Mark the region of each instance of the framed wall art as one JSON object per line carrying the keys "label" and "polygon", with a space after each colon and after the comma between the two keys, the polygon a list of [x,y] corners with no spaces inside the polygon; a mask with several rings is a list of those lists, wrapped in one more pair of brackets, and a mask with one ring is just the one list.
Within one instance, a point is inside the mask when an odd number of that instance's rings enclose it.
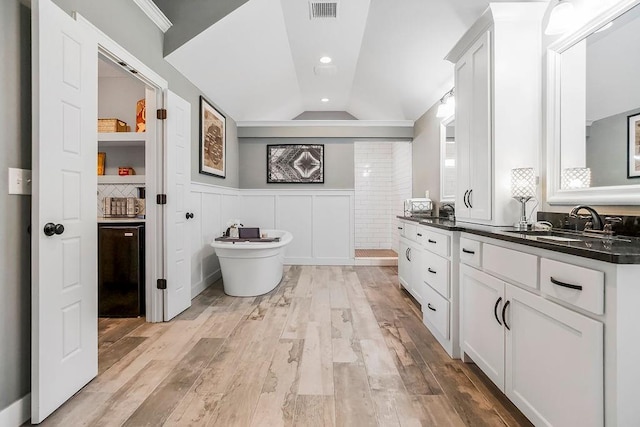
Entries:
{"label": "framed wall art", "polygon": [[628,178],[635,178],[640,177],[640,114],[636,114],[628,116]]}
{"label": "framed wall art", "polygon": [[199,173],[225,178],[226,176],[226,118],[207,101],[204,97],[200,96],[200,136],[199,141],[200,155]]}
{"label": "framed wall art", "polygon": [[267,183],[316,183],[320,184],[324,183],[324,144],[307,145],[293,144],[286,145],[267,145]]}

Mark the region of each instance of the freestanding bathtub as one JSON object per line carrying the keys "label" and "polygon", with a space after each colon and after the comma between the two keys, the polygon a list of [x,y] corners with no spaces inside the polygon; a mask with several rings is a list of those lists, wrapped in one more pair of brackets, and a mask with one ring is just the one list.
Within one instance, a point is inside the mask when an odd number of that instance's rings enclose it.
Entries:
{"label": "freestanding bathtub", "polygon": [[228,295],[245,297],[262,295],[274,289],[281,281],[283,274],[284,251],[287,245],[292,241],[293,237],[291,233],[283,230],[261,230],[262,234],[266,233],[268,237],[280,237],[279,242],[230,242],[214,241],[210,244],[215,250],[220,262],[223,279],[224,292]]}

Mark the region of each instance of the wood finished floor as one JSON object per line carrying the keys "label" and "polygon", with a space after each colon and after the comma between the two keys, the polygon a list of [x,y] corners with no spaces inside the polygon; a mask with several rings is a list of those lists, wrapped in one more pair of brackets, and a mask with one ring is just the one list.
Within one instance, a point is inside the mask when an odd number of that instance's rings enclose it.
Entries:
{"label": "wood finished floor", "polygon": [[269,294],[253,298],[235,298],[224,295],[220,281],[193,300],[193,306],[170,323],[151,324],[138,319],[101,319],[99,323],[99,376],[43,422],[44,426],[333,426],[509,426],[532,425],[474,366],[451,360],[422,324],[419,309],[405,291],[398,289],[396,267],[297,267],[289,267],[281,284]]}

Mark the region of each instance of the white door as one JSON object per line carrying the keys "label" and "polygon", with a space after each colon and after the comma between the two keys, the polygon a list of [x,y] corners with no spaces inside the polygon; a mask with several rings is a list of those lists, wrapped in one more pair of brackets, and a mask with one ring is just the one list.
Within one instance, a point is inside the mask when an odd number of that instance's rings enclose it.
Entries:
{"label": "white door", "polygon": [[97,348],[97,173],[97,42],[93,33],[79,24],[49,0],[32,0],[33,128],[32,285],[32,422],[39,423],[98,374]]}
{"label": "white door", "polygon": [[561,426],[600,426],[604,424],[603,361],[603,324],[580,314],[576,313],[516,287],[507,284],[506,297],[510,303],[505,317],[511,329],[506,333],[506,370],[505,393],[534,424]]}
{"label": "white door", "polygon": [[502,318],[502,309],[504,305],[504,283],[497,279],[485,273],[465,265],[461,265],[460,270],[462,333],[462,349],[500,389],[504,390],[504,330]]}
{"label": "white door", "polygon": [[187,225],[189,209],[188,204],[191,199],[190,190],[191,171],[190,166],[191,145],[190,130],[190,121],[191,105],[186,101],[171,91],[167,91],[167,114],[165,152],[165,188],[167,195],[167,203],[165,209],[165,277],[167,281],[167,287],[164,293],[164,320],[167,321],[191,306],[191,253],[189,243],[190,232]]}

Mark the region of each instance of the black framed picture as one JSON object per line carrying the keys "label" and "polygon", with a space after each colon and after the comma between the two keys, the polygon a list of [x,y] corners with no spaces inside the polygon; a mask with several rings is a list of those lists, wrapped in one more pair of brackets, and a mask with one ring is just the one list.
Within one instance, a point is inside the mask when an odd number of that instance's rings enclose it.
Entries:
{"label": "black framed picture", "polygon": [[640,177],[640,114],[627,116],[628,122],[628,178],[636,178]]}
{"label": "black framed picture", "polygon": [[267,183],[316,183],[320,184],[324,183],[324,144],[318,144],[306,145],[298,144],[288,144],[284,145],[267,145]]}
{"label": "black framed picture", "polygon": [[200,134],[199,143],[200,147],[199,164],[199,173],[225,178],[226,176],[226,117],[216,109],[204,97],[200,96]]}

